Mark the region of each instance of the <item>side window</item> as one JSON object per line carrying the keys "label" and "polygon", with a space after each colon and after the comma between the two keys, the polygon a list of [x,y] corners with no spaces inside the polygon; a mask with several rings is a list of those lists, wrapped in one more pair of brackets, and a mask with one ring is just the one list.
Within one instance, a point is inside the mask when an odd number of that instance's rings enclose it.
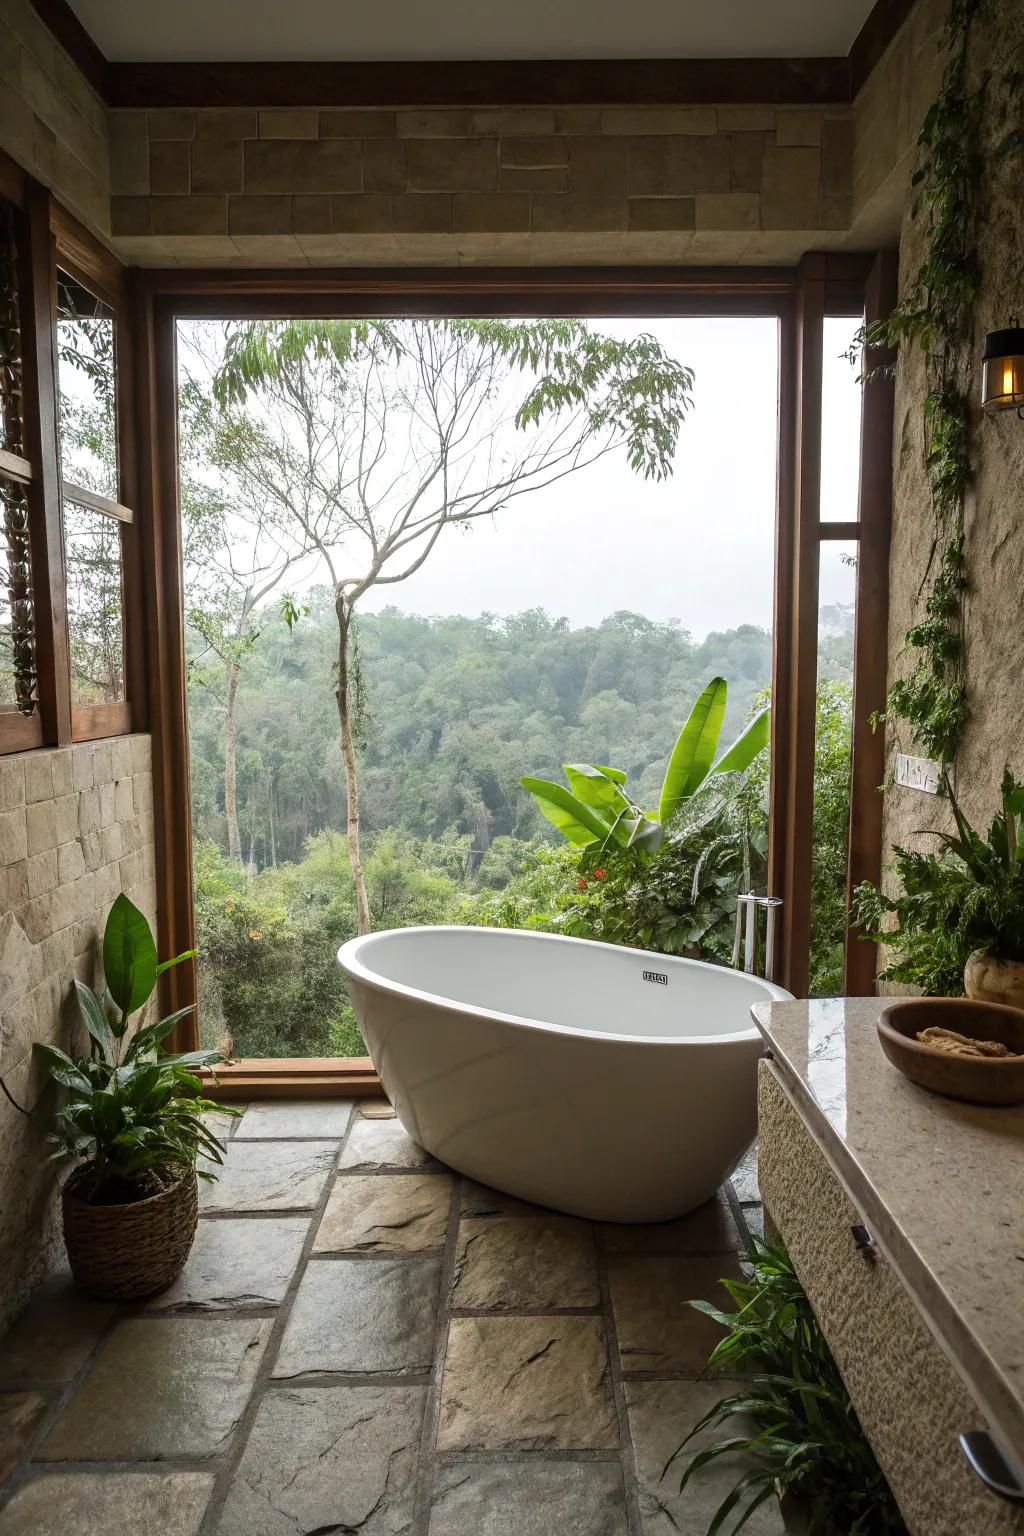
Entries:
{"label": "side window", "polygon": [[119,501],[116,320],[109,306],[64,271],[57,270],[57,359],[60,436],[60,464],[72,703],[74,710],[121,703],[125,698],[124,580],[122,528],[132,515]]}

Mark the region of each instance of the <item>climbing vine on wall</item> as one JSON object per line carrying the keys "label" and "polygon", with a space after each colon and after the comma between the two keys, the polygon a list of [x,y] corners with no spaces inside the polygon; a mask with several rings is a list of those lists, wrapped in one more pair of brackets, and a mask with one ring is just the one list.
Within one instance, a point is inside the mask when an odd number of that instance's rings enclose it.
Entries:
{"label": "climbing vine on wall", "polygon": [[975,239],[980,101],[966,86],[966,57],[971,25],[986,0],[954,0],[942,41],[948,52],[940,93],[927,114],[918,139],[919,153],[912,218],[928,221],[925,251],[917,270],[909,277],[901,303],[890,316],[867,329],[858,341],[870,347],[896,347],[914,342],[923,349],[927,379],[923,413],[924,455],[935,529],[919,591],[921,617],[905,632],[906,647],[915,660],[908,674],[894,682],[887,698],[886,719],[906,722],[915,740],[933,757],[949,763],[956,757],[968,711],[964,658],[964,599],[967,586],[964,528],[964,500],[970,476],[969,414],[972,382],[973,307],[979,283]]}

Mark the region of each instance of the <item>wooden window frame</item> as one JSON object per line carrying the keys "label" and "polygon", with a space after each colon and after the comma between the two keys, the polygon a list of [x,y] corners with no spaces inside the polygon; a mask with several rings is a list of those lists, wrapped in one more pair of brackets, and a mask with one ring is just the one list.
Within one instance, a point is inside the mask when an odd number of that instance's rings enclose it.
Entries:
{"label": "wooden window frame", "polygon": [[[20,279],[25,457],[15,464],[13,455],[0,455],[0,474],[26,484],[29,503],[38,705],[30,717],[0,710],[0,755],[122,735],[147,728],[144,681],[147,666],[143,642],[143,599],[138,531],[134,514],[138,489],[135,435],[134,353],[125,268],[52,197],[51,193],[0,151],[0,194],[20,213]],[[119,502],[61,482],[59,455],[56,331],[56,284],[58,267],[99,297],[115,314]],[[70,491],[69,499],[119,520],[122,528],[122,593],[124,624],[124,700],[112,704],[77,706],[72,702],[62,499]]]}
{"label": "wooden window frame", "polygon": [[72,706],[72,740],[76,742],[103,739],[144,729],[145,711],[139,706],[142,698],[141,673],[144,660],[140,571],[134,507],[139,503],[136,467],[132,360],[133,348],[125,268],[57,203],[50,200],[50,225],[53,242],[53,286],[59,269],[85,288],[112,311],[115,329],[114,353],[116,404],[118,501],[67,481],[61,480],[61,509],[65,500],[90,509],[121,524],[124,699],[112,703]]}
{"label": "wooden window frame", "polygon": [[[826,316],[864,316],[869,324],[889,314],[896,302],[898,254],[887,250],[865,260],[859,273],[838,270],[833,258],[812,253],[798,265],[793,353],[784,370],[792,389],[785,408],[793,483],[781,498],[793,508],[790,528],[784,531],[777,576],[775,712],[772,735],[773,812],[769,848],[769,889],[782,897],[780,982],[799,997],[806,996],[809,981],[814,769],[818,661],[819,575],[821,544],[832,539],[858,543],[855,591],[854,668],[846,904],[860,880],[880,880],[882,860],[882,813],[880,787],[884,779],[885,739],[883,726],[872,723],[885,709],[887,667],[888,584],[892,483],[892,435],[894,388],[890,370],[873,371],[892,358],[871,357],[863,392],[857,521],[821,521],[820,500],[823,324]],[[852,997],[875,994],[876,948],[847,931],[844,947],[844,993]]]}
{"label": "wooden window frame", "polygon": [[[777,973],[797,995],[806,988],[811,862],[810,818],[799,792],[813,792],[814,710],[817,676],[817,557],[822,537],[860,538],[863,554],[858,566],[855,654],[865,673],[855,686],[854,813],[878,801],[880,735],[865,734],[858,715],[878,707],[885,674],[869,641],[885,629],[885,607],[880,572],[887,571],[888,543],[885,419],[891,441],[891,391],[871,383],[864,409],[860,523],[822,526],[818,514],[821,395],[821,321],[826,313],[860,313],[883,290],[877,274],[892,271],[890,258],[813,255],[796,268],[322,271],[138,271],[130,274],[138,371],[142,560],[150,652],[149,705],[152,724],[161,951],[174,954],[194,946],[176,418],[176,322],[188,318],[401,317],[450,315],[775,317],[779,324],[779,408],[774,639],[773,644],[772,831],[768,888],[786,896]],[[217,1095],[225,1099],[376,1093],[380,1086],[367,1058],[251,1060],[218,1069]],[[166,973],[168,1007],[196,1004],[196,967],[186,964]],[[881,863],[881,828],[878,822],[857,838],[857,879]],[[869,990],[874,963],[850,971],[860,990]],[[195,1019],[180,1035],[181,1047],[195,1046]]]}

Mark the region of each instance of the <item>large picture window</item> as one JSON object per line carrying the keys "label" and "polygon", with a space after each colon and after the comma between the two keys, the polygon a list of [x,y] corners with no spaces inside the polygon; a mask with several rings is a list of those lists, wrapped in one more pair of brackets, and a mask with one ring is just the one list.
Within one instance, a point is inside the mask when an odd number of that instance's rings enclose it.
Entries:
{"label": "large picture window", "polygon": [[[206,843],[218,843],[237,888],[203,890],[223,942],[222,973],[233,985],[252,972],[252,1017],[280,1029],[258,971],[280,932],[324,907],[324,934],[314,936],[328,1023],[351,1024],[333,1005],[335,917],[344,818],[353,804],[379,845],[379,901],[360,918],[356,870],[351,875],[360,927],[424,920],[421,907],[395,907],[393,877],[409,842],[383,836],[401,816],[424,825],[400,829],[432,845],[447,885],[508,886],[510,839],[526,840],[522,769],[557,775],[560,760],[621,763],[650,805],[669,736],[705,679],[697,663],[731,680],[736,708],[771,677],[771,744],[758,870],[744,862],[743,881],[783,900],[774,956],[776,977],[795,992],[868,992],[875,972],[869,946],[849,943],[841,885],[879,876],[881,741],[869,721],[884,704],[884,667],[892,393],[881,374],[865,387],[842,358],[859,323],[889,312],[894,284],[893,259],[809,254],[796,269],[591,273],[220,274],[125,270],[34,181],[0,156],[0,754],[142,731],[151,733],[160,951],[171,956],[196,948],[194,885]],[[314,558],[338,542],[312,537],[265,592],[258,571],[288,533],[275,456],[313,455],[284,485],[300,487],[298,526],[322,483],[333,432],[277,436],[259,415],[227,420],[207,364],[196,365],[188,412],[179,411],[183,338],[223,325],[353,320],[383,337],[448,316],[470,328],[525,314],[551,321],[586,315],[619,345],[676,326],[682,355],[697,344],[684,328],[702,319],[719,327],[701,378],[713,379],[727,324],[741,328],[749,390],[755,333],[771,338],[767,371],[743,414],[747,445],[757,403],[770,449],[757,569],[776,572],[756,657],[744,637],[721,664],[700,648],[746,619],[709,618],[707,636],[658,635],[693,663],[693,676],[655,664],[665,689],[640,699],[622,656],[584,678],[586,697],[562,709],[550,658],[527,661],[504,685],[523,708],[514,728],[495,714],[495,637],[480,638],[490,668],[455,661],[429,680],[420,642],[396,662],[388,608],[370,608],[363,636],[345,651],[349,714],[335,721],[338,606],[330,591],[322,624]],[[311,966],[289,961],[298,1029],[290,1058],[204,1008],[203,1028],[232,1036],[231,1091],[295,1093],[366,1084],[373,1071],[341,1027],[309,1042]],[[736,459],[730,419],[710,475],[716,504],[700,521],[708,530],[751,496],[728,482]],[[584,558],[610,541],[583,537],[555,558],[547,518],[535,560],[586,584]],[[634,651],[647,647],[646,587],[631,613],[582,614],[576,627],[629,631]],[[188,962],[167,973],[167,1004],[177,1009],[196,1002],[197,968]],[[720,561],[703,538],[674,561],[705,573],[700,592],[709,597]],[[827,875],[834,922],[815,952],[815,871]],[[422,756],[422,790],[411,801],[395,773],[400,754]],[[412,897],[437,896],[439,871],[413,859]],[[539,715],[563,720],[567,741],[547,763]],[[248,509],[260,534],[247,572],[237,519]],[[617,499],[630,510],[627,551],[641,495],[630,481]],[[322,889],[306,867],[321,837],[325,857]],[[818,793],[816,762],[827,745],[829,797]],[[178,1031],[181,1047],[197,1042],[199,1022],[189,1014]],[[250,915],[255,897],[272,884],[282,900]],[[189,688],[202,747],[189,752]],[[396,707],[413,696],[430,732]],[[582,499],[593,510],[610,480],[604,463],[600,484]],[[527,609],[518,652],[535,647]],[[185,591],[193,566],[205,607]],[[708,446],[709,405],[693,444]],[[551,651],[562,665],[568,646],[560,630]],[[470,571],[465,585],[483,604],[482,582]],[[382,393],[394,433],[393,393]],[[823,688],[832,713],[817,719]]]}

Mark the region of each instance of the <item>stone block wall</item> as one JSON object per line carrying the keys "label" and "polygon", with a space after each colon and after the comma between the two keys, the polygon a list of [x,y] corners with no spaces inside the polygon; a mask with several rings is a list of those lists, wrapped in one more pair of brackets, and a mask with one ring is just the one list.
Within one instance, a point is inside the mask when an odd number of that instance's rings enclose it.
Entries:
{"label": "stone block wall", "polygon": [[846,243],[851,215],[854,118],[848,106],[831,109],[752,106],[399,111],[303,109],[112,112],[112,235],[120,251],[138,264],[390,264],[653,262],[756,262],[794,259],[808,248],[834,248]]}
{"label": "stone block wall", "polygon": [[[155,925],[156,899],[151,743],[149,736],[138,735],[0,758],[0,1075],[15,1101],[31,1109],[38,1101],[46,1080],[31,1056],[35,1042],[51,1042],[66,1050],[80,1042],[76,1011],[67,999],[74,976],[91,985],[99,982],[99,944],[107,910],[123,890]],[[55,1167],[41,1165],[51,1149],[44,1142],[46,1104],[29,1120],[0,1096],[0,1332],[23,1301],[28,1289],[62,1252]]]}
{"label": "stone block wall", "polygon": [[94,232],[108,237],[110,228],[110,167],[108,109],[40,19],[28,0],[0,0],[0,146],[31,174],[54,191],[64,205]]}
{"label": "stone block wall", "polygon": [[0,0],[0,145],[131,264],[205,266],[624,264],[790,264],[810,249],[866,250],[897,240],[914,138],[938,77],[936,35],[950,0],[921,0],[854,103],[810,108],[743,105],[394,110],[317,108],[109,111],[38,17],[29,0]]}

